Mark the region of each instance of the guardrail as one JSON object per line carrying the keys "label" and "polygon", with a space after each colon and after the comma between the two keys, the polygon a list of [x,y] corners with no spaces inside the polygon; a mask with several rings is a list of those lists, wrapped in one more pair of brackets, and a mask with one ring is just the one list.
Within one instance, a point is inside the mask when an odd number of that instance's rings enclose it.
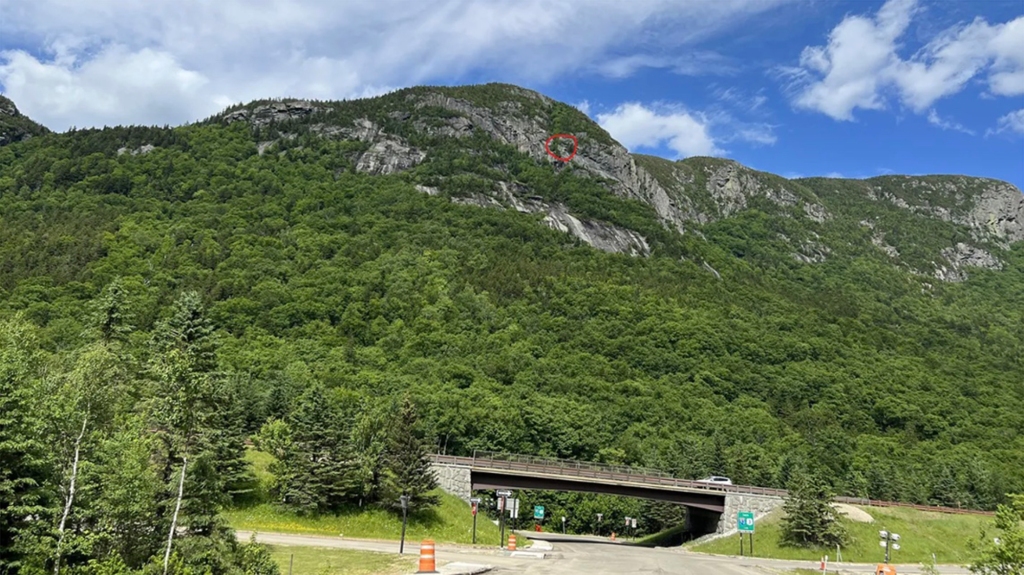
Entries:
{"label": "guardrail", "polygon": [[[434,462],[439,464],[464,465],[484,471],[513,471],[551,475],[637,483],[654,487],[668,487],[728,494],[758,495],[784,498],[788,496],[788,490],[755,486],[735,485],[717,485],[694,480],[677,478],[665,472],[654,469],[611,465],[556,458],[549,458],[527,455],[474,451],[473,457],[440,455],[432,455]],[[835,497],[836,502],[866,506],[911,508],[916,510],[954,514],[995,515],[990,511],[922,505],[844,496]]]}

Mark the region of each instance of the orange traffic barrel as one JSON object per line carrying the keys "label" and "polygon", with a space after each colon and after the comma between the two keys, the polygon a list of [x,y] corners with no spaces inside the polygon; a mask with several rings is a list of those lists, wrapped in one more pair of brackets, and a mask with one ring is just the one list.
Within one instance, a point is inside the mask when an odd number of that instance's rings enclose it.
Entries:
{"label": "orange traffic barrel", "polygon": [[516,537],[514,533],[510,533],[509,536],[508,542],[508,546],[507,547],[509,551],[515,551],[516,549]]}
{"label": "orange traffic barrel", "polygon": [[424,540],[421,545],[419,561],[419,569],[416,573],[439,573],[436,571],[435,550],[435,545],[433,540]]}

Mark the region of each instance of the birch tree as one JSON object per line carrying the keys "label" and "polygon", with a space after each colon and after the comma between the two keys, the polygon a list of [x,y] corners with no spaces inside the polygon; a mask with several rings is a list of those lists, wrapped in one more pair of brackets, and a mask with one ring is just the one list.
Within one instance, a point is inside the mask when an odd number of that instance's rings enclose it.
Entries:
{"label": "birch tree", "polygon": [[216,365],[213,329],[205,314],[199,295],[195,292],[185,292],[174,303],[171,317],[160,325],[154,343],[154,357],[151,367],[157,383],[156,398],[153,413],[157,430],[166,447],[168,466],[180,461],[177,473],[173,473],[174,502],[164,555],[163,568],[166,575],[186,493],[190,464],[203,449],[204,436],[213,413],[214,386],[213,375]]}

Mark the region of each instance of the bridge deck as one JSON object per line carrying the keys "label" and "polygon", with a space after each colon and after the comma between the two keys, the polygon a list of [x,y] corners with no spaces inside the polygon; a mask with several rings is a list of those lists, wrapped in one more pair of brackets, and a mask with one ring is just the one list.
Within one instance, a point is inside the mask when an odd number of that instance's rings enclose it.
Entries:
{"label": "bridge deck", "polygon": [[[544,489],[610,492],[602,487],[613,486],[618,494],[650,498],[651,493],[674,493],[692,496],[688,498],[669,496],[659,498],[721,512],[720,503],[728,494],[755,495],[783,498],[787,497],[787,490],[743,485],[719,485],[677,478],[660,471],[520,455],[488,454],[481,456],[466,457],[442,455],[431,455],[435,464],[469,467],[474,475],[474,488],[488,489],[494,486],[530,489]],[[991,511],[942,507],[841,496],[835,498],[836,502],[879,507],[905,507],[940,513],[994,515]]]}

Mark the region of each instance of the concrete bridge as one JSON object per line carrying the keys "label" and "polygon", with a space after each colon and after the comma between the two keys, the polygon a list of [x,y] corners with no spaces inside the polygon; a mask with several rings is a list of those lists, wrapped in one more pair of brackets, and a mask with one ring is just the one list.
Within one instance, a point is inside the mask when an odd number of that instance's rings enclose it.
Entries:
{"label": "concrete bridge", "polygon": [[786,492],[781,490],[746,486],[722,486],[675,478],[661,471],[519,455],[478,453],[471,457],[433,455],[433,467],[442,489],[468,502],[473,490],[514,489],[532,489],[600,493],[664,501],[687,506],[687,530],[696,535],[725,532],[736,528],[738,511],[753,511],[756,517],[765,515],[782,505]]}

